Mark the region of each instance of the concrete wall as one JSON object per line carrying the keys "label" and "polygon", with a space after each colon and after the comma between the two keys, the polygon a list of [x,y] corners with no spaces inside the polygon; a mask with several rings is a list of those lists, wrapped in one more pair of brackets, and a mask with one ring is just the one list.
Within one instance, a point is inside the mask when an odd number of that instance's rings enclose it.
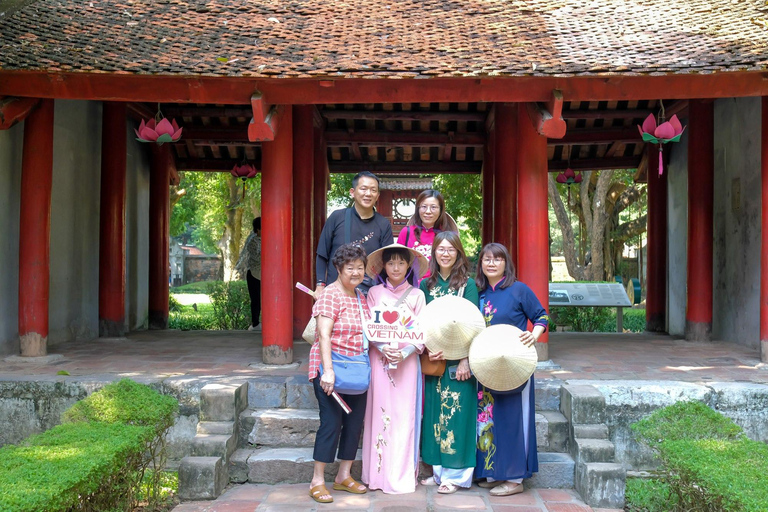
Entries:
{"label": "concrete wall", "polygon": [[[668,259],[667,276],[668,282],[667,305],[667,333],[675,335],[684,335],[685,329],[686,296],[687,278],[686,274],[687,262],[687,232],[688,182],[687,168],[688,158],[688,130],[686,130],[679,143],[669,144],[667,148],[670,157],[664,171],[667,175],[668,185]],[[683,123],[687,123],[687,119],[683,119]]]}
{"label": "concrete wall", "polygon": [[715,103],[715,135],[714,270],[714,304],[713,335],[715,339],[734,341],[759,350],[759,313],[761,230],[761,171],[760,167],[761,107],[761,98],[718,99]]}
{"label": "concrete wall", "polygon": [[139,124],[129,119],[127,135],[126,212],[126,319],[129,330],[147,329],[148,307],[149,213],[149,152],[145,144],[136,141],[133,129]]}
{"label": "concrete wall", "polygon": [[[98,338],[98,296],[100,173],[101,159],[101,102],[59,100],[55,102],[53,186],[51,201],[49,347],[67,341]],[[0,356],[18,353],[18,270],[19,218],[23,122],[9,130],[0,131],[0,241],[0,331]],[[146,329],[148,306],[149,155],[145,145],[136,141],[133,134],[134,122],[129,120],[127,127],[126,246],[126,321],[130,330]]]}
{"label": "concrete wall", "polygon": [[[713,339],[736,342],[754,348],[759,348],[759,291],[761,230],[760,119],[761,106],[759,98],[717,99],[714,111],[715,143],[713,273]],[[681,141],[672,148],[671,159],[667,168],[669,184],[668,273],[668,333],[682,336],[685,330],[687,247],[688,178],[687,173],[687,131]]]}
{"label": "concrete wall", "polygon": [[55,101],[53,188],[51,202],[49,333],[49,347],[69,340],[98,338],[98,286],[99,208],[101,141],[101,104],[96,101]]}
{"label": "concrete wall", "polygon": [[20,123],[8,130],[0,130],[0,242],[0,303],[0,356],[19,353],[18,328],[18,271],[19,239],[19,218],[21,175],[21,159],[23,139],[23,123]]}

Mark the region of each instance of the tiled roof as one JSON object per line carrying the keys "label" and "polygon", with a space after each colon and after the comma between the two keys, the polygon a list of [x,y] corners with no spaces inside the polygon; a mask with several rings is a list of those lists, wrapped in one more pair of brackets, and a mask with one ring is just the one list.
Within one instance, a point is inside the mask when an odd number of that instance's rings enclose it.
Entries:
{"label": "tiled roof", "polygon": [[287,78],[316,77],[433,77],[563,75],[617,73],[683,73],[764,69],[768,60],[768,10],[763,0],[373,0],[238,0],[188,1],[170,0],[40,0],[0,18],[0,69]]}

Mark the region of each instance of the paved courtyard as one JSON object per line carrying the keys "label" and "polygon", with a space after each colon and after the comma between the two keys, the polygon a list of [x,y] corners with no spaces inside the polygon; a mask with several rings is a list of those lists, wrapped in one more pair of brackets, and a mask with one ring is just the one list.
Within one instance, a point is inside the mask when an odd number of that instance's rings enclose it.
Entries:
{"label": "paved courtyard", "polygon": [[175,508],[172,512],[281,512],[347,510],[379,512],[469,511],[520,512],[606,512],[614,509],[594,509],[586,505],[575,491],[556,489],[530,489],[521,494],[505,497],[492,497],[487,490],[474,486],[468,490],[461,490],[451,495],[438,494],[433,487],[418,486],[415,493],[400,495],[389,495],[377,490],[363,495],[355,495],[343,492],[333,491],[334,504],[317,504],[308,495],[308,484],[277,485],[245,484],[231,488],[215,501],[183,503]]}
{"label": "paved courtyard", "polygon": [[[17,359],[0,359],[0,378],[54,376],[62,370],[73,376],[102,375],[160,377],[186,375],[192,377],[218,376],[291,375],[306,373],[309,344],[299,340],[294,344],[294,359],[299,363],[286,368],[264,367],[261,363],[261,334],[247,331],[169,331],[132,332],[128,337],[64,343],[50,348],[49,353],[62,356],[59,360],[45,363]],[[758,350],[726,342],[700,343],[663,335],[637,334],[551,333],[549,347],[550,359],[561,368],[536,372],[536,378],[604,380],[672,380],[703,383],[722,381],[736,381],[768,383],[768,364],[760,363]]]}

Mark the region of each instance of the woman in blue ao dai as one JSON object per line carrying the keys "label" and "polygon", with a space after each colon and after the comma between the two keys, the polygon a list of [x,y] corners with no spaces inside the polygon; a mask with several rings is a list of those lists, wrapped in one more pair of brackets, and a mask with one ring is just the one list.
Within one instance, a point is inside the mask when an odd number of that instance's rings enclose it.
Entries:
{"label": "woman in blue ao dai", "polygon": [[[504,496],[523,492],[523,480],[538,471],[537,447],[535,429],[535,409],[534,378],[532,375],[527,382],[518,388],[509,392],[497,392],[479,385],[478,390],[477,460],[474,477],[483,480],[478,485],[491,488],[491,495]],[[479,257],[476,281],[479,297],[479,305],[488,325],[509,324],[521,329],[520,341],[531,346],[547,328],[548,316],[537,297],[529,287],[516,279],[515,268],[506,248],[502,244],[492,243],[483,247]],[[529,320],[533,325],[532,331],[527,330]]]}

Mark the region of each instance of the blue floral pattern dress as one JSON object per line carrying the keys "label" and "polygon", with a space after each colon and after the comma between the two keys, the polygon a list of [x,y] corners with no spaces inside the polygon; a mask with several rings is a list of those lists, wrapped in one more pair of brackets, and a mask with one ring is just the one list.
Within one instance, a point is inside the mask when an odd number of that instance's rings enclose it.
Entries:
{"label": "blue floral pattern dress", "polygon": [[[525,384],[509,392],[496,392],[478,384],[477,458],[475,472],[475,478],[490,478],[494,480],[517,480],[531,477],[538,469],[537,447],[535,428],[535,410],[534,377],[532,376]],[[507,324],[526,330],[528,322],[546,327],[549,319],[545,310],[531,289],[519,280],[506,288],[501,288],[503,281],[494,287],[489,287],[479,292],[479,305],[488,325]]]}

